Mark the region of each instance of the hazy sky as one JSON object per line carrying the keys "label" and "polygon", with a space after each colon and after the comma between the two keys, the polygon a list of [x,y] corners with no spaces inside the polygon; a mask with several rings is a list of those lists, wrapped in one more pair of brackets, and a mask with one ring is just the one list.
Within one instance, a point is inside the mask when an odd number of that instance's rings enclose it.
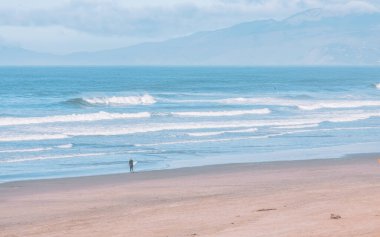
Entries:
{"label": "hazy sky", "polygon": [[0,1],[0,45],[12,45],[43,52],[62,53],[67,53],[75,51],[90,51],[121,47],[147,41],[157,41],[177,36],[186,35],[197,31],[217,29],[246,21],[271,18],[280,20],[298,12],[312,8],[326,8],[330,10],[343,12],[350,11],[378,11],[380,4],[380,0],[355,1],[341,0],[53,0],[15,0],[7,1]]}

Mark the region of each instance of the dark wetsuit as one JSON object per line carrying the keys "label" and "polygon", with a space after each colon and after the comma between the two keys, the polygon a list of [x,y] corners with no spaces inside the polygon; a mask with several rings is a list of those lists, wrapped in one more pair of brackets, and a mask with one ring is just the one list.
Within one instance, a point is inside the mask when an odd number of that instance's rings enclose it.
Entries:
{"label": "dark wetsuit", "polygon": [[132,163],[134,163],[132,159],[130,159],[129,162],[130,172],[133,172],[134,164]]}

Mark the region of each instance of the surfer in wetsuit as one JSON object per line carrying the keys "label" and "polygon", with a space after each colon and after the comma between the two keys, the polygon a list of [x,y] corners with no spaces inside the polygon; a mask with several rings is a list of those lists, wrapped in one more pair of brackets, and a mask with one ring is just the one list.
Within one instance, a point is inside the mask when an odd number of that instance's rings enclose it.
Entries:
{"label": "surfer in wetsuit", "polygon": [[135,171],[133,170],[134,168],[134,163],[133,159],[130,159],[129,162],[130,173],[131,172]]}

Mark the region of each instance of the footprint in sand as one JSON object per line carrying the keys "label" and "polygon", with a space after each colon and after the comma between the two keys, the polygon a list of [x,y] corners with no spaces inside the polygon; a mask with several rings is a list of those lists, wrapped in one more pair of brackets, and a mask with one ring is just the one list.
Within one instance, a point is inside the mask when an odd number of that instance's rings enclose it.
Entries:
{"label": "footprint in sand", "polygon": [[331,214],[330,217],[330,219],[341,219],[341,216],[336,214]]}

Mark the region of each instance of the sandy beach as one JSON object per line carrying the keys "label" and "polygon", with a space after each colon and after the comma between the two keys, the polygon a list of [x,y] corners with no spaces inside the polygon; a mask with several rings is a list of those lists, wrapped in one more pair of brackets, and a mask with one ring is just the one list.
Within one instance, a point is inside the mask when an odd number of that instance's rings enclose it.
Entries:
{"label": "sandy beach", "polygon": [[[140,237],[157,236],[168,237],[185,236],[250,236],[313,236],[317,237],[328,236],[340,237],[355,236],[380,237],[380,166],[378,162],[379,154],[359,155],[338,159],[226,165],[210,166],[114,175],[5,183],[0,185],[0,237],[65,236],[86,237],[102,236],[136,236]],[[332,219],[331,214],[336,215],[338,219]]]}

